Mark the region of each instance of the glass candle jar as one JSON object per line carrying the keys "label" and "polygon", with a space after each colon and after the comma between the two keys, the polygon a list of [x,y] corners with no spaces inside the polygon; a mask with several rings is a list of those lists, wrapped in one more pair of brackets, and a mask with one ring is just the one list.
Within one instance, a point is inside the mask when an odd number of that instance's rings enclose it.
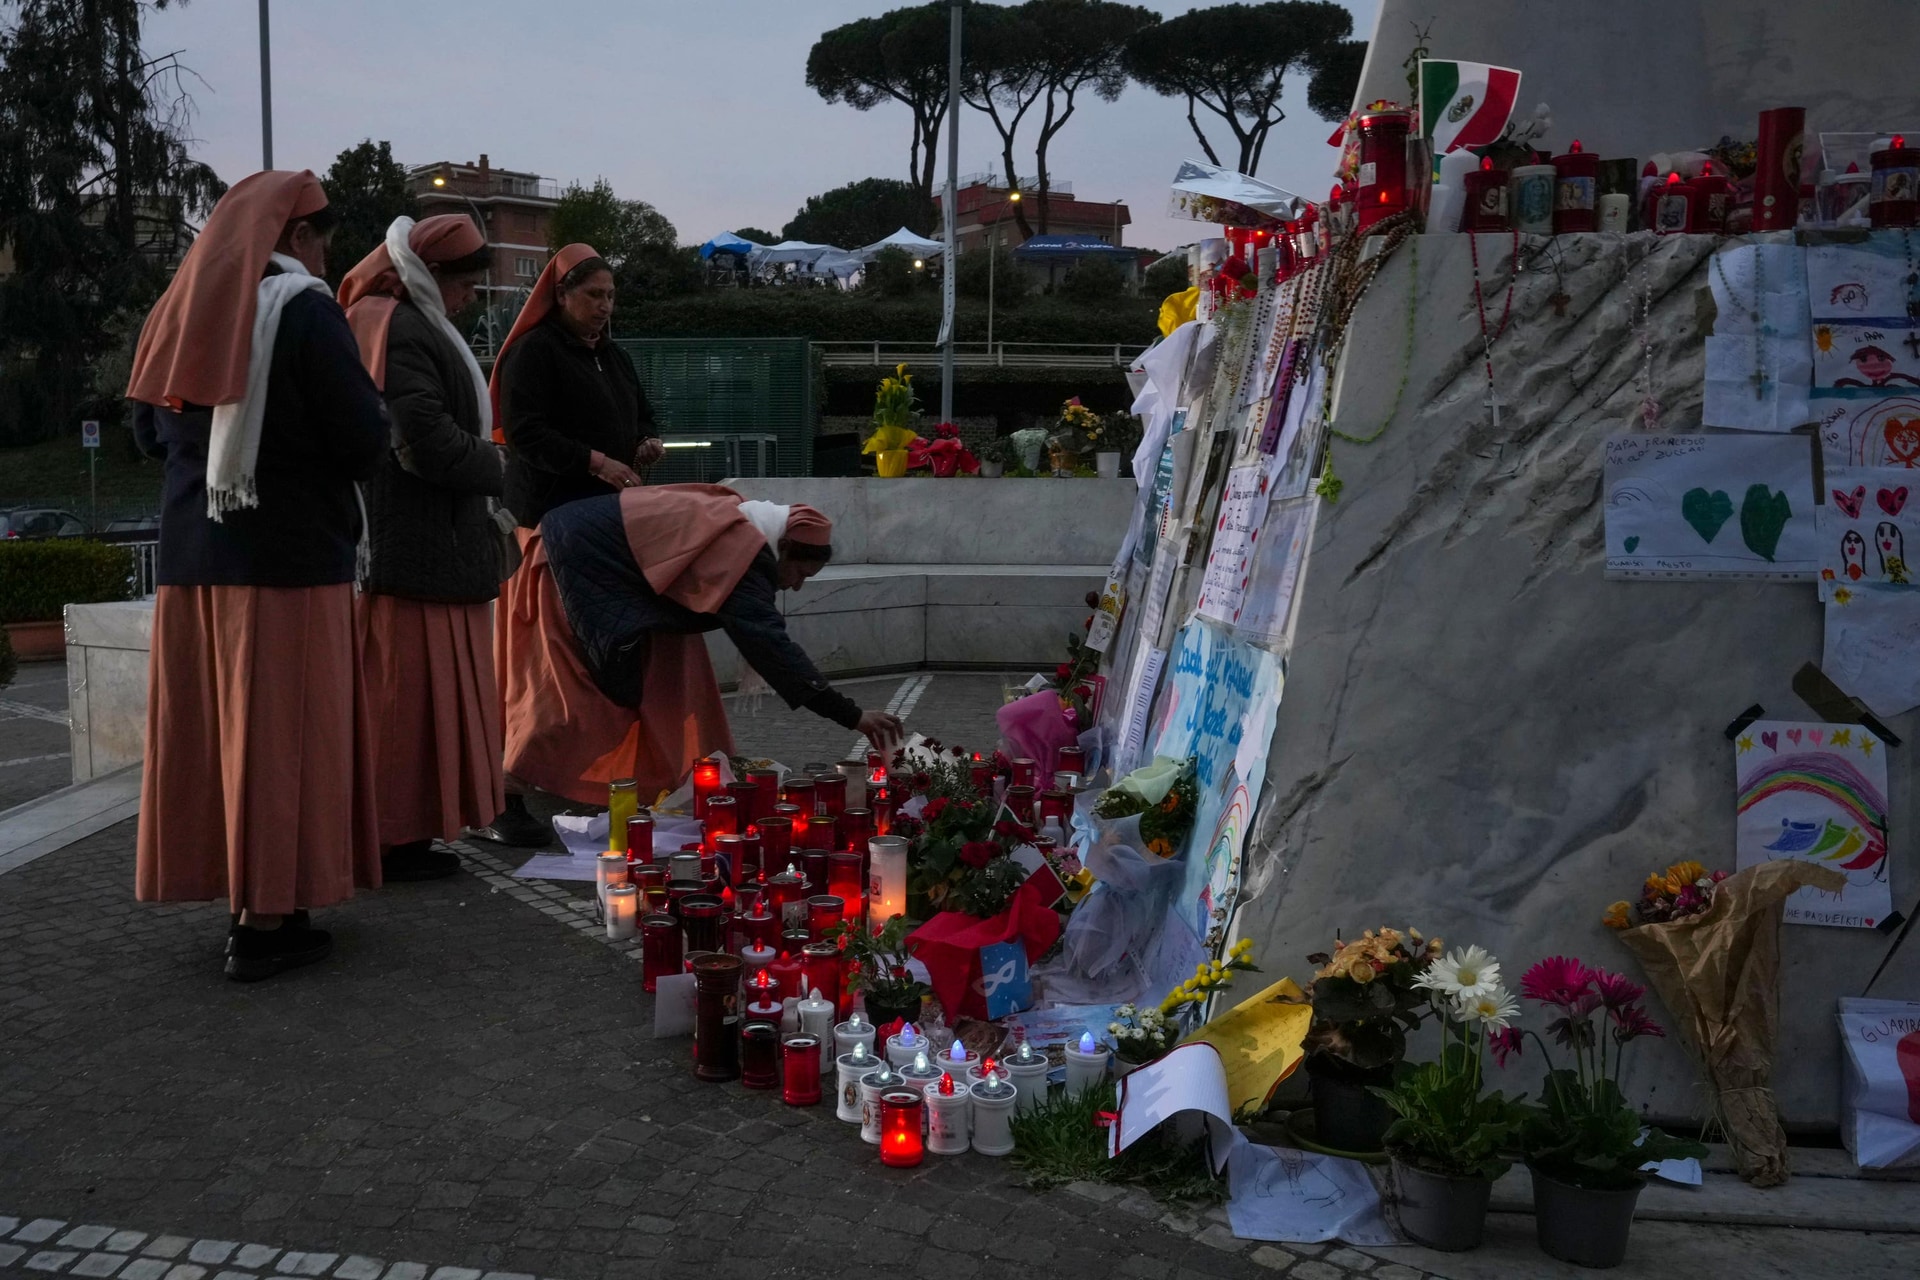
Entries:
{"label": "glass candle jar", "polygon": [[843,973],[843,957],[837,944],[831,941],[818,941],[807,944],[802,952],[804,980],[810,989],[818,989],[823,998],[832,1003],[837,1011],[842,997]]}
{"label": "glass candle jar", "polygon": [[814,779],[817,812],[837,818],[846,807],[848,785],[845,777],[836,770],[832,772],[817,774]]}
{"label": "glass candle jar", "polygon": [[801,854],[800,864],[805,884],[805,891],[808,897],[827,894],[829,854],[825,849],[809,848]]}
{"label": "glass candle jar", "polygon": [[663,911],[667,904],[667,873],[665,868],[657,865],[646,865],[630,869],[630,878],[644,899],[639,905],[643,913],[657,913]]}
{"label": "glass candle jar", "polygon": [[668,876],[670,885],[689,886],[697,886],[702,879],[700,854],[695,851],[682,850],[671,855],[668,861]]}
{"label": "glass candle jar", "polygon": [[1085,749],[1076,745],[1058,748],[1054,768],[1056,772],[1065,771],[1073,772],[1084,776],[1086,772],[1087,756]]}
{"label": "glass candle jar", "polygon": [[969,765],[970,782],[975,792],[983,799],[991,799],[994,789],[995,773],[993,763],[983,760],[977,752]]}
{"label": "glass candle jar", "polygon": [[[768,876],[762,893],[770,910],[781,922],[781,929],[786,928],[789,918],[795,918],[803,927],[805,918],[803,905],[805,883],[798,870],[789,862],[776,874]],[[790,916],[789,907],[794,909]]]}
{"label": "glass candle jar", "polygon": [[606,898],[606,934],[609,941],[624,941],[632,939],[635,935],[637,926],[637,891],[633,885],[624,883],[610,886]]}
{"label": "glass candle jar", "polygon": [[653,841],[655,824],[652,812],[642,809],[626,820],[626,851],[630,869],[651,864],[654,858],[654,848]]}
{"label": "glass candle jar", "polygon": [[818,811],[815,784],[811,777],[796,776],[788,777],[782,788],[781,798],[784,803],[796,806],[803,816],[810,816]]}
{"label": "glass candle jar", "polygon": [[1028,784],[1016,784],[1008,787],[1005,799],[1005,805],[1015,820],[1029,827],[1034,825],[1035,788]]}
{"label": "glass candle jar", "polygon": [[752,783],[758,788],[755,800],[757,821],[771,814],[773,805],[778,802],[780,775],[776,768],[750,768],[745,772],[744,780]]}
{"label": "glass candle jar", "polygon": [[1010,762],[1010,786],[1033,788],[1037,786],[1038,774],[1038,764],[1035,760],[1023,757],[1014,759]]}
{"label": "glass candle jar", "polygon": [[763,842],[759,827],[755,825],[748,828],[741,836],[741,864],[735,876],[736,886],[758,885],[762,878],[763,854]]}
{"label": "glass candle jar", "polygon": [[956,1081],[951,1073],[942,1073],[937,1081],[928,1085],[925,1091],[928,1130],[927,1149],[935,1154],[946,1155],[964,1154],[968,1150],[970,1129],[969,1120],[970,1088],[964,1081]]}
{"label": "glass candle jar", "polygon": [[650,993],[655,991],[658,977],[681,972],[683,950],[679,921],[670,915],[654,914],[643,918],[640,925],[642,944],[643,990]]}
{"label": "glass candle jar", "polygon": [[600,902],[603,915],[606,895],[611,886],[627,882],[627,865],[625,852],[606,851],[596,857],[596,895]]}
{"label": "glass candle jar", "polygon": [[783,1001],[788,998],[797,998],[804,994],[801,989],[803,963],[799,953],[783,953],[766,969],[775,987],[775,1001]]}
{"label": "glass candle jar", "polygon": [[816,943],[824,940],[830,931],[843,923],[846,903],[841,897],[824,893],[807,898],[807,928],[811,940]]}
{"label": "glass candle jar", "polygon": [[714,854],[720,879],[728,885],[739,883],[742,858],[743,837],[736,834],[721,834],[716,836]]}
{"label": "glass candle jar", "polygon": [[898,801],[894,794],[883,787],[870,793],[869,798],[869,807],[873,814],[871,831],[874,837],[886,836],[890,833],[892,822],[898,807]]}
{"label": "glass candle jar", "polygon": [[627,851],[627,822],[639,809],[637,783],[633,778],[614,779],[609,788],[609,848],[624,855]]}
{"label": "glass candle jar", "polygon": [[744,831],[746,827],[757,822],[760,816],[758,808],[760,789],[754,782],[743,778],[727,784],[726,794],[734,800],[740,830]]}
{"label": "glass candle jar", "polygon": [[692,770],[692,785],[694,805],[694,817],[698,820],[704,820],[708,801],[723,791],[719,763],[708,758],[695,763]]}
{"label": "glass candle jar", "polygon": [[1069,792],[1062,790],[1043,792],[1040,798],[1040,824],[1043,828],[1051,822],[1057,823],[1063,832],[1071,829],[1071,822],[1074,803],[1074,798]]}
{"label": "glass candle jar", "polygon": [[696,993],[696,1010],[694,1048],[696,1077],[706,1081],[723,1081],[737,1078],[740,1073],[738,1027],[738,995],[741,964],[739,957],[719,952],[699,956],[693,965]]}
{"label": "glass candle jar", "polygon": [[691,951],[709,951],[718,952],[724,950],[723,905],[719,898],[706,895],[692,895],[680,901],[680,918],[686,937],[686,950]]}
{"label": "glass candle jar", "polygon": [[741,929],[753,945],[776,951],[780,930],[779,917],[769,910],[768,903],[763,897],[740,920]]}
{"label": "glass candle jar", "polygon": [[[863,853],[849,850],[835,853],[829,856],[827,894],[840,900],[843,904],[842,920],[858,921],[864,899],[863,886]],[[865,850],[865,840],[858,848]]]}
{"label": "glass candle jar", "polygon": [[882,1163],[890,1167],[914,1167],[922,1162],[924,1151],[922,1132],[924,1121],[924,1097],[918,1089],[887,1089],[879,1095]]}
{"label": "glass candle jar", "polygon": [[709,853],[715,850],[715,838],[722,834],[738,835],[740,828],[737,802],[731,795],[720,794],[709,798],[703,822],[703,849]]}
{"label": "glass candle jar", "polygon": [[868,927],[877,932],[894,916],[904,914],[906,910],[907,863],[908,841],[903,837],[877,836],[869,841],[870,867]]}
{"label": "glass candle jar", "polygon": [[850,807],[842,812],[838,820],[836,852],[863,851],[872,835],[873,811],[864,807]]}
{"label": "glass candle jar", "polygon": [[779,1057],[780,1044],[777,1024],[766,1021],[749,1021],[743,1026],[741,1034],[741,1080],[744,1087],[752,1089],[773,1089],[780,1081]]}
{"label": "glass candle jar", "polygon": [[792,821],[790,817],[774,814],[761,819],[758,824],[761,843],[760,866],[768,877],[784,868],[791,855]]}
{"label": "glass candle jar", "polygon": [[782,1044],[782,1098],[790,1106],[816,1106],[821,1100],[820,1077],[821,1041],[816,1035],[801,1034],[787,1037]]}

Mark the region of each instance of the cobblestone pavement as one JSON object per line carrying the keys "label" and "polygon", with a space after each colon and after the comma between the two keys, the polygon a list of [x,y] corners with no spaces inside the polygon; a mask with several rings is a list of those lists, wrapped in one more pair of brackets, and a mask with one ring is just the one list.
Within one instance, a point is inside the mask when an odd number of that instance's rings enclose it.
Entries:
{"label": "cobblestone pavement", "polygon": [[[126,822],[0,877],[0,1274],[113,1276],[118,1280],[242,1280],[280,1275],[366,1280],[475,1280],[525,1277],[896,1276],[906,1269],[960,1279],[1022,1266],[1068,1275],[1414,1279],[1416,1272],[1336,1247],[1258,1245],[1233,1239],[1218,1214],[1172,1213],[1143,1194],[1090,1185],[1035,1194],[1006,1163],[970,1155],[889,1171],[828,1108],[787,1109],[773,1095],[693,1080],[686,1039],[655,1041],[636,963],[579,924],[571,887],[503,879],[518,855],[476,844],[465,874],[443,882],[389,887],[319,914],[337,941],[330,961],[259,985],[237,986],[219,974],[225,915],[220,904],[137,905],[131,898],[134,823]],[[936,676],[909,721],[953,742],[983,741],[1000,678]],[[735,721],[742,749],[794,758],[839,759],[851,735],[765,710]],[[900,692],[905,677],[849,691],[868,705]]]}
{"label": "cobblestone pavement", "polygon": [[67,785],[71,778],[70,742],[66,715],[67,693],[65,665],[60,662],[21,663],[14,683],[0,689],[0,812]]}

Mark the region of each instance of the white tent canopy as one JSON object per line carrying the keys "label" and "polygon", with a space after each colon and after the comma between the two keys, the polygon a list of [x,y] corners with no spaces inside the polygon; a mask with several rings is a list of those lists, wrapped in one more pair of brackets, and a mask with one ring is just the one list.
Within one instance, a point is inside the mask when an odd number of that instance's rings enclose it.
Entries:
{"label": "white tent canopy", "polygon": [[750,254],[750,261],[755,268],[788,263],[813,264],[823,256],[843,252],[832,246],[789,240],[770,246],[754,248]]}
{"label": "white tent canopy", "polygon": [[895,232],[881,240],[855,251],[864,261],[869,261],[881,251],[890,248],[898,248],[914,256],[923,258],[944,249],[944,242],[915,235],[904,226]]}

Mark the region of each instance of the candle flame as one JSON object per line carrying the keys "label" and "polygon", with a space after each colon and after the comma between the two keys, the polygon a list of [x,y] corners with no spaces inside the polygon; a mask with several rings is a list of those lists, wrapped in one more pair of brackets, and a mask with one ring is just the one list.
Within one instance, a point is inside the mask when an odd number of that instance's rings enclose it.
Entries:
{"label": "candle flame", "polygon": [[1090,1032],[1084,1032],[1079,1042],[1079,1053],[1090,1054],[1095,1051],[1095,1041]]}
{"label": "candle flame", "polygon": [[917,1033],[912,1023],[905,1023],[899,1035],[902,1047],[909,1047],[916,1043]]}
{"label": "candle flame", "polygon": [[849,1026],[857,1029],[864,1026],[864,1020],[862,1014],[856,1011],[851,1014],[848,1021]]}
{"label": "candle flame", "polygon": [[858,1061],[867,1058],[867,1053],[866,1046],[864,1041],[856,1041],[854,1048],[850,1056]]}
{"label": "candle flame", "polygon": [[940,1093],[944,1096],[950,1096],[954,1094],[954,1083],[950,1074],[943,1072],[940,1078],[938,1088]]}
{"label": "candle flame", "polygon": [[1681,178],[1677,171],[1669,172],[1669,174],[1665,184],[1669,186],[1679,185],[1681,182]]}
{"label": "candle flame", "polygon": [[984,1063],[984,1073],[987,1079],[991,1080],[996,1069],[997,1064],[995,1059],[988,1057]]}
{"label": "candle flame", "polygon": [[1583,152],[1583,146],[1580,140],[1576,138],[1572,142],[1570,148],[1570,153],[1579,153]]}
{"label": "candle flame", "polygon": [[921,1052],[915,1055],[914,1066],[914,1070],[918,1073],[922,1073],[931,1069],[925,1052]]}
{"label": "candle flame", "polygon": [[1492,171],[1494,167],[1491,155],[1482,158],[1481,167],[1482,171]]}
{"label": "candle flame", "polygon": [[949,1050],[949,1060],[958,1063],[964,1062],[967,1057],[967,1052],[963,1043],[956,1039]]}
{"label": "candle flame", "polygon": [[1891,140],[1891,148],[1895,150],[1905,149],[1906,141],[1903,134],[1894,134]]}

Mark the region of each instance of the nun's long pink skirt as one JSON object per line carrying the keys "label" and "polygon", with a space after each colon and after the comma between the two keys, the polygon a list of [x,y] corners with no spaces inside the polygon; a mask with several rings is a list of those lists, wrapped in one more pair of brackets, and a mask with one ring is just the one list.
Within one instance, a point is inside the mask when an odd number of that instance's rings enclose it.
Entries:
{"label": "nun's long pink skirt", "polygon": [[147,750],[137,842],[136,894],[142,901],[228,901],[230,910],[272,914],[329,906],[381,882],[373,774],[372,725],[360,672],[351,584],[318,587],[161,586],[156,596],[150,656]]}
{"label": "nun's long pink skirt", "polygon": [[488,826],[504,807],[501,712],[493,664],[491,608],[487,603],[460,605],[425,602],[380,594],[361,595],[356,608],[363,643],[362,658],[369,699],[377,717],[374,739],[380,842],[384,847],[460,835],[463,828]]}

